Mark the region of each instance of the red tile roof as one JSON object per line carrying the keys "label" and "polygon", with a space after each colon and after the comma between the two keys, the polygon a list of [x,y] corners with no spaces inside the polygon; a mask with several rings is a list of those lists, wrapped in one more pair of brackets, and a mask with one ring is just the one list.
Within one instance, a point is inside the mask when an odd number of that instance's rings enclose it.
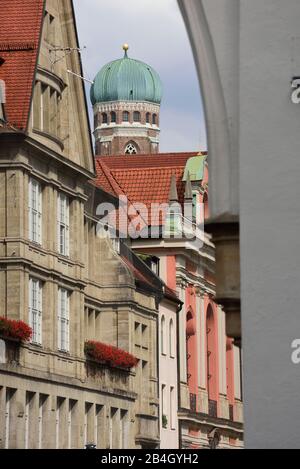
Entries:
{"label": "red tile roof", "polygon": [[5,106],[6,116],[9,124],[21,130],[26,130],[29,116],[34,78],[39,48],[39,41],[42,25],[44,6],[44,0],[7,0],[0,0],[0,55],[5,61],[0,67],[0,79],[5,80],[6,90],[6,102]]}
{"label": "red tile roof", "polygon": [[[96,183],[105,190],[116,195],[125,194],[131,203],[142,203],[146,205],[150,215],[151,204],[155,203],[160,204],[167,204],[169,201],[171,178],[175,174],[176,179],[179,202],[183,204],[184,198],[185,184],[182,180],[185,167],[189,158],[196,156],[198,152],[191,153],[169,153],[154,155],[118,156],[96,157],[97,178]],[[159,221],[152,219],[150,224],[154,225],[161,224],[162,220]]]}

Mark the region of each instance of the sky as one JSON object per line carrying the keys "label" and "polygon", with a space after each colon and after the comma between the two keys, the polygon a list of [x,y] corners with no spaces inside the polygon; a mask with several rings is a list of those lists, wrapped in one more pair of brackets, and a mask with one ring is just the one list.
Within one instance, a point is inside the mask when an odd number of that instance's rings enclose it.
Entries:
{"label": "sky", "polygon": [[[100,69],[107,63],[123,56],[122,44],[128,43],[130,47],[128,55],[132,58],[144,61],[153,67],[159,74],[163,83],[164,93],[161,108],[160,126],[161,130],[160,143],[160,152],[166,152],[197,151],[206,149],[206,139],[202,103],[195,66],[191,49],[185,27],[176,0],[74,0],[79,38],[81,48],[85,47],[82,52],[82,58],[85,77],[92,80]],[[90,115],[92,118],[92,108],[88,99]],[[86,85],[89,99],[90,84]]]}

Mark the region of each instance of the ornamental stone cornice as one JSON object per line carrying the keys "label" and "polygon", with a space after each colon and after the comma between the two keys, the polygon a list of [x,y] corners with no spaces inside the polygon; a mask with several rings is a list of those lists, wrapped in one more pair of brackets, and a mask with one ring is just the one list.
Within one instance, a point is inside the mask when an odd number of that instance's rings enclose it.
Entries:
{"label": "ornamental stone cornice", "polygon": [[160,113],[160,105],[154,104],[155,103],[143,102],[121,101],[117,101],[115,102],[108,102],[98,103],[94,105],[94,114],[97,114],[99,112],[123,111],[144,111],[152,113]]}

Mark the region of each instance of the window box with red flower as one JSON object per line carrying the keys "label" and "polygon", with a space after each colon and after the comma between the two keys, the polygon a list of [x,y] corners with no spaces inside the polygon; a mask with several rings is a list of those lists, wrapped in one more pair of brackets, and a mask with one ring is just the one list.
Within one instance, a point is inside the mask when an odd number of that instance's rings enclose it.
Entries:
{"label": "window box with red flower", "polygon": [[0,335],[5,339],[10,339],[14,340],[18,342],[22,342],[22,341],[26,342],[30,340],[32,335],[32,330],[27,324],[22,321],[11,320],[4,317],[0,317]]}
{"label": "window box with red flower", "polygon": [[32,334],[32,330],[27,324],[22,321],[11,320],[4,317],[0,317],[0,338],[2,345],[0,343],[1,355],[1,363],[19,363],[19,357],[20,343],[30,341]]}
{"label": "window box with red flower", "polygon": [[128,371],[136,366],[138,362],[138,359],[129,353],[125,351],[114,346],[98,342],[92,341],[87,341],[85,344],[85,353],[88,358],[103,365],[114,368],[119,368]]}

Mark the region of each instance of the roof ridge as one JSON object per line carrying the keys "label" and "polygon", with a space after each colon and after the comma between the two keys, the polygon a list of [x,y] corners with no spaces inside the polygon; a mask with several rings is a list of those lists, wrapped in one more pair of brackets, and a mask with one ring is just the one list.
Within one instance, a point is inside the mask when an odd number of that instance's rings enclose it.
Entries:
{"label": "roof ridge", "polygon": [[150,170],[161,170],[161,171],[179,168],[180,167],[181,168],[185,166],[186,165],[174,165],[170,166],[162,166],[164,167],[158,166],[153,166],[133,167],[114,167],[109,169],[113,172],[116,171],[137,171],[141,172],[141,171],[149,169]]}
{"label": "roof ridge", "polygon": [[111,172],[110,168],[102,161],[99,163],[104,174],[108,180],[112,188],[117,195],[120,195],[121,192],[123,196],[124,195],[125,195],[124,191],[123,191],[114,177]]}
{"label": "roof ridge", "polygon": [[161,156],[172,155],[178,156],[179,155],[185,156],[186,155],[202,156],[207,154],[207,150],[202,151],[196,150],[197,151],[181,152],[171,152],[173,151],[165,152],[161,152],[156,154],[152,154],[148,153],[148,154],[126,155],[105,155],[107,156],[99,155],[95,155],[96,160],[97,159],[107,159],[114,158],[125,159],[123,158],[130,159],[139,159],[143,157],[151,156],[151,158],[157,158]]}
{"label": "roof ridge", "polygon": [[4,52],[17,51],[22,51],[33,50],[37,49],[37,45],[33,42],[17,42],[13,41],[11,42],[0,42],[0,51]]}

